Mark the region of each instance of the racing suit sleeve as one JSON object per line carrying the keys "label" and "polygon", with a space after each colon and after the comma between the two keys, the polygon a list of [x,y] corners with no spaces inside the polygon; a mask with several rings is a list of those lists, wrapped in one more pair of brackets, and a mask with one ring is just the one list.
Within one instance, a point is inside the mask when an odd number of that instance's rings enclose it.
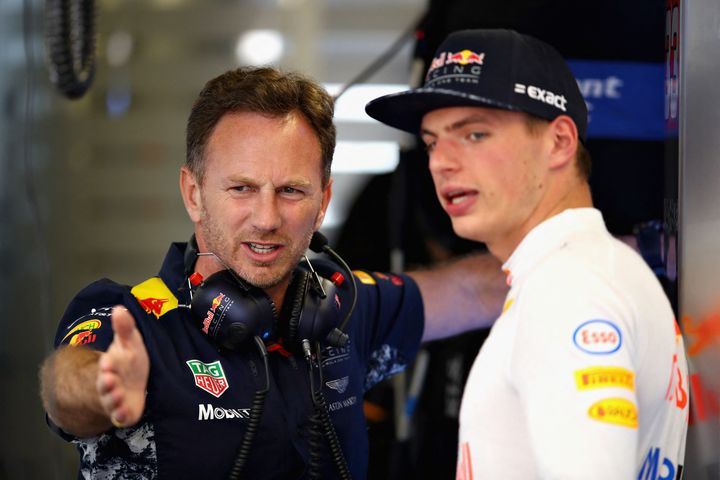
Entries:
{"label": "racing suit sleeve", "polygon": [[529,279],[518,296],[518,323],[516,340],[513,346],[510,372],[527,420],[531,446],[542,479],[628,479],[633,477],[638,438],[638,404],[634,381],[638,351],[642,346],[637,344],[630,303],[606,281],[591,272],[575,272],[569,276],[566,271],[545,269],[541,274]]}

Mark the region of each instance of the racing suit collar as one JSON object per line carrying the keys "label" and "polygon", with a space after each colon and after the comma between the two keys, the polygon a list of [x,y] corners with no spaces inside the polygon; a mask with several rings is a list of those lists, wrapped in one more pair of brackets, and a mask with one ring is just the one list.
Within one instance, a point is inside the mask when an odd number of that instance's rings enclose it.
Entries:
{"label": "racing suit collar", "polygon": [[507,283],[510,287],[519,279],[523,277],[524,272],[530,270],[552,252],[567,245],[571,237],[580,232],[594,234],[607,233],[601,212],[594,208],[578,208],[566,210],[547,219],[533,228],[522,240],[502,267],[507,276]]}

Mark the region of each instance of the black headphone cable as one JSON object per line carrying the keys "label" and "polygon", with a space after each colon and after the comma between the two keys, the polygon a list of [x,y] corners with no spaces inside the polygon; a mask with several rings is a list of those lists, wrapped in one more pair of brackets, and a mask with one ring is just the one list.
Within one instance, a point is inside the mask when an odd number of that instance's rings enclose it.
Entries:
{"label": "black headphone cable", "polygon": [[240,476],[249,456],[251,447],[258,429],[264,408],[265,400],[270,388],[270,373],[268,361],[268,354],[263,341],[259,336],[255,336],[254,340],[261,354],[264,364],[266,376],[266,381],[265,388],[256,391],[252,404],[250,416],[242,443],[238,450],[238,452],[228,478],[231,480],[239,480]]}
{"label": "black headphone cable", "polygon": [[[327,441],[333,461],[339,474],[339,478],[343,480],[352,480],[349,469],[338,438],[328,412],[326,401],[322,392],[322,370],[320,345],[316,342],[316,359],[313,360],[310,342],[306,338],[302,342],[304,355],[308,364],[310,379],[310,389],[315,412],[311,417],[309,438],[310,454],[308,470],[308,476],[311,480],[322,479],[321,468],[322,457],[321,453],[322,445],[321,440],[323,435]],[[316,391],[313,370],[316,363],[319,377],[319,387]]]}

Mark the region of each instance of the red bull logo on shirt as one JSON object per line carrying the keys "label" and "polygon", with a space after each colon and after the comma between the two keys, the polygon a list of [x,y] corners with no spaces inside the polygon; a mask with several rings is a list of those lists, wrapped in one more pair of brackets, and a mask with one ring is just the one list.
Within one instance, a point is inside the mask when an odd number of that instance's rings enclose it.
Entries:
{"label": "red bull logo on shirt", "polygon": [[158,317],[162,314],[163,305],[169,301],[165,298],[145,298],[143,299],[139,299],[140,304],[142,305],[146,313],[153,313]]}
{"label": "red bull logo on shirt", "polygon": [[153,277],[133,287],[131,293],[135,296],[142,307],[148,314],[152,314],[159,318],[169,311],[178,307],[178,300],[159,277]]}
{"label": "red bull logo on shirt", "polygon": [[196,386],[216,397],[219,397],[230,387],[224,373],[222,366],[219,360],[211,363],[204,363],[199,360],[193,359],[186,362],[193,374]]}
{"label": "red bull logo on shirt", "polygon": [[676,407],[682,410],[688,405],[688,379],[684,377],[678,363],[678,355],[674,353],[673,358],[671,372],[666,394],[666,400],[675,403]]}

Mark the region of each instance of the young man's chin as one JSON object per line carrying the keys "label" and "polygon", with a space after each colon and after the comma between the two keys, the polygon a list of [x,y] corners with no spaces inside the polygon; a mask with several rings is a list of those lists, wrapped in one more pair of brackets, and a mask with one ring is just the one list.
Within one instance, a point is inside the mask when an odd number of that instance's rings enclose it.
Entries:
{"label": "young man's chin", "polygon": [[469,217],[461,217],[457,218],[451,218],[452,227],[455,234],[464,239],[474,241],[483,241],[477,238],[482,235],[477,227],[471,220]]}

